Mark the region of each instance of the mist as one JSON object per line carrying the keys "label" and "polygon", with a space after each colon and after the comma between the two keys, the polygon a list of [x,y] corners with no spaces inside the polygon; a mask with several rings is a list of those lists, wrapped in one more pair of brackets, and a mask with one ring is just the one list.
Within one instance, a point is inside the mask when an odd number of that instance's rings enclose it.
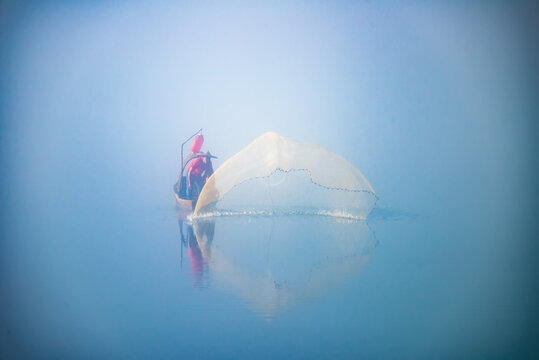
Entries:
{"label": "mist", "polygon": [[[403,357],[439,355],[436,349],[447,347],[446,355],[515,354],[518,348],[526,350],[537,331],[535,243],[537,206],[535,70],[537,6],[502,3],[395,4],[363,2],[152,2],[57,2],[2,5],[0,56],[1,101],[2,193],[1,286],[4,297],[2,308],[2,342],[6,356],[127,355],[121,349],[137,335],[121,326],[126,323],[151,329],[168,320],[166,310],[180,315],[180,305],[196,303],[193,312],[213,304],[203,293],[166,289],[177,275],[157,264],[172,264],[178,259],[164,250],[178,249],[172,188],[179,174],[180,144],[201,127],[205,138],[204,149],[218,156],[215,169],[265,131],[274,131],[289,138],[319,144],[345,157],[365,175],[380,198],[369,222],[381,243],[364,271],[361,285],[380,297],[379,284],[406,281],[389,270],[399,268],[417,282],[409,286],[433,295],[428,301],[408,335],[394,329],[406,328],[405,314],[393,308],[400,325],[389,326],[389,350],[366,349],[364,355],[391,356],[391,349],[403,349]],[[291,347],[275,329],[294,332],[292,317],[269,330],[233,306],[239,321],[255,334],[255,343],[271,332],[274,343]],[[155,304],[147,293],[126,313],[115,313],[124,301],[148,290],[163,297],[162,304]],[[148,351],[160,340],[146,334],[142,356],[173,354],[173,338],[166,338],[165,354]],[[56,304],[81,304],[76,316],[58,320]],[[429,326],[427,319],[434,319],[432,346],[424,349],[418,335]],[[221,345],[222,354],[260,357],[256,347],[238,353],[238,347]],[[190,335],[205,331],[214,319],[206,314]],[[364,330],[381,335],[381,322],[371,319]],[[74,335],[62,340],[73,328],[85,335],[83,341]],[[335,349],[321,347],[319,355],[336,354]],[[316,334],[309,333],[307,342],[316,349]],[[402,299],[409,306],[419,299],[414,296]],[[144,309],[149,311],[136,323],[131,322]],[[119,283],[128,287],[124,292],[116,292]],[[436,306],[453,297],[450,306]],[[215,357],[216,353],[203,352],[202,357]],[[359,356],[354,347],[347,355]],[[226,311],[216,318],[225,321]]]}

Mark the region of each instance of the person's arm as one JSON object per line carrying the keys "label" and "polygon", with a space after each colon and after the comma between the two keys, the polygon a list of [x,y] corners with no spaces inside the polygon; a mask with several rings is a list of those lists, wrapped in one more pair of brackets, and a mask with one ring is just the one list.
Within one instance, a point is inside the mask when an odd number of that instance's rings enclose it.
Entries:
{"label": "person's arm", "polygon": [[201,178],[202,178],[205,180],[210,177],[213,172],[213,170],[210,158],[206,158],[203,165],[203,170],[201,174]]}

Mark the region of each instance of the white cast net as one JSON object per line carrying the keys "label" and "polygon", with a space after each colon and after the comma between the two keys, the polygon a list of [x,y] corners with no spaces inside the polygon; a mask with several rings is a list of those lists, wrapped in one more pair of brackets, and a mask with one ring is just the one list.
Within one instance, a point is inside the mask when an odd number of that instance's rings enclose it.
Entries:
{"label": "white cast net", "polygon": [[195,216],[215,216],[233,214],[314,214],[364,219],[370,213],[377,199],[373,188],[357,168],[344,158],[318,145],[291,140],[272,132],[266,132],[219,167],[208,180],[200,195],[194,212]]}

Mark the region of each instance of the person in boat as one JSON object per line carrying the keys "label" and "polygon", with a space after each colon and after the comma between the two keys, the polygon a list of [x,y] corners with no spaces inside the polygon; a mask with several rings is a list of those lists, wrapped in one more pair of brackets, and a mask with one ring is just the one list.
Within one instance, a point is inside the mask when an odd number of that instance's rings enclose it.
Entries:
{"label": "person in boat", "polygon": [[[206,181],[211,175],[213,172],[213,168],[210,156],[203,156],[195,159],[189,164],[187,168],[188,190],[191,198],[196,198],[200,193]],[[191,148],[192,153],[199,153],[205,138],[201,135],[197,135],[193,141]],[[207,154],[211,155],[208,150]]]}

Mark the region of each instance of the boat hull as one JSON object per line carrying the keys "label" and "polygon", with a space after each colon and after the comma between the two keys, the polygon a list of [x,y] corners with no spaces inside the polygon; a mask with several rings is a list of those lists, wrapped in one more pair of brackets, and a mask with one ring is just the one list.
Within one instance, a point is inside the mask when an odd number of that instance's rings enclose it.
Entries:
{"label": "boat hull", "polygon": [[185,199],[180,198],[175,192],[174,195],[176,202],[176,206],[179,213],[185,217],[192,213],[195,207],[197,201]]}

